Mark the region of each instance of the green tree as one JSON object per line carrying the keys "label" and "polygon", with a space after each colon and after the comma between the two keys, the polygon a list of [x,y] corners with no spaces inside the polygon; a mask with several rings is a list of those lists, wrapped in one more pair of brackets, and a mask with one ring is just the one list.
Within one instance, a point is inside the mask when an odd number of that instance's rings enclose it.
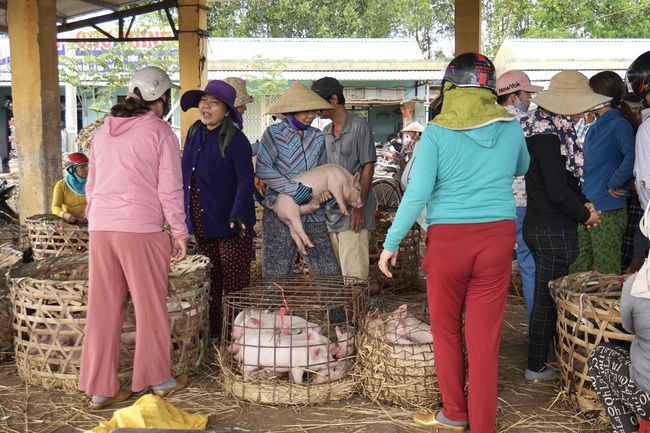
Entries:
{"label": "green tree", "polygon": [[443,0],[433,3],[428,0],[349,0],[345,2],[338,0],[304,0],[300,2],[293,0],[278,0],[272,3],[265,0],[243,0],[236,2],[219,2],[208,4],[208,31],[211,36],[220,37],[254,37],[293,38],[298,37],[321,38],[364,38],[415,37],[426,57],[431,58],[441,54],[435,50],[438,40],[451,37],[453,33],[453,0]]}
{"label": "green tree", "polygon": [[489,55],[494,55],[506,37],[562,38],[650,38],[650,2],[646,0],[586,0],[578,2],[568,2],[564,0],[535,0],[528,2],[509,0],[485,0],[483,4],[484,12],[484,51]]}
{"label": "green tree", "polygon": [[[145,65],[160,67],[171,75],[178,73],[178,43],[174,41],[123,42],[115,43],[104,41],[95,41],[91,42],[67,43],[65,55],[59,57],[60,81],[75,86],[86,114],[88,108],[106,111],[112,106],[118,89],[126,86],[133,72]],[[132,37],[146,37],[152,32],[158,32],[169,25],[163,12],[159,11],[138,16],[133,24]],[[100,32],[93,30],[86,33],[88,38],[99,38],[104,36]],[[110,33],[117,34],[117,29],[111,30],[110,25],[101,25],[102,28]],[[146,1],[141,4],[151,3]]]}

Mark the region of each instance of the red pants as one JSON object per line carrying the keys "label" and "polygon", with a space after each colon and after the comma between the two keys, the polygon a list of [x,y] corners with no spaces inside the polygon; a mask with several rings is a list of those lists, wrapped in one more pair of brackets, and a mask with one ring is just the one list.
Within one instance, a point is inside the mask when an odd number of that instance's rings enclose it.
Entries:
{"label": "red pants", "polygon": [[[448,419],[456,421],[469,421],[472,433],[491,433],[496,429],[498,364],[502,322],[506,306],[516,228],[513,220],[488,223],[432,225],[428,230],[427,249],[422,265],[425,272],[436,368],[444,408],[443,413]],[[465,310],[465,338],[469,362],[468,399],[465,398],[466,369],[463,346],[463,310]]]}
{"label": "red pants", "polygon": [[171,251],[171,241],[167,232],[145,233],[128,233],[91,231],[89,242],[89,280],[87,322],[84,334],[79,382],[79,389],[90,395],[112,397],[119,391],[119,382],[117,376],[120,352],[120,338],[124,320],[123,307],[128,291],[131,295],[136,315],[136,342],[131,390],[138,392],[150,386],[165,383],[171,376],[171,349],[170,326],[166,300]]}

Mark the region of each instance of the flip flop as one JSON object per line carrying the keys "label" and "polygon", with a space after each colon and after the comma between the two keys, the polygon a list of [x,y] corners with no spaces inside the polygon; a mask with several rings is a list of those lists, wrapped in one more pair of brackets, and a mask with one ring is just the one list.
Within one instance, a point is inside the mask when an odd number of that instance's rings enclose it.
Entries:
{"label": "flip flop", "polygon": [[129,389],[121,388],[116,395],[101,403],[96,403],[90,402],[90,408],[93,410],[100,410],[105,408],[112,404],[122,402],[130,398],[133,392]]}
{"label": "flip flop", "polygon": [[169,395],[174,392],[179,391],[185,388],[188,384],[189,379],[186,374],[182,374],[176,378],[176,385],[173,387],[157,390],[152,390],[153,394],[162,397]]}

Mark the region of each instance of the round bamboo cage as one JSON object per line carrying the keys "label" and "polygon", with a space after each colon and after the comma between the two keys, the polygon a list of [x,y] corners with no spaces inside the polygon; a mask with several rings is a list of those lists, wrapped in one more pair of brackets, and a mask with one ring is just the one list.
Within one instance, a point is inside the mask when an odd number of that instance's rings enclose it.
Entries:
{"label": "round bamboo cage", "polygon": [[78,133],[74,141],[77,149],[84,152],[84,153],[89,154],[90,152],[92,141],[94,137],[98,130],[102,127],[107,116],[103,114],[103,116],[99,118],[93,122],[89,124]]}
{"label": "round bamboo cage", "polygon": [[325,403],[349,397],[356,391],[356,381],[348,372],[355,362],[355,332],[359,319],[367,304],[369,285],[366,280],[337,276],[311,276],[296,274],[272,278],[262,278],[251,282],[251,286],[224,298],[224,320],[223,333],[217,359],[225,389],[238,400],[275,405],[301,405]]}
{"label": "round bamboo cage", "polygon": [[[8,273],[13,310],[14,352],[18,373],[26,383],[41,386],[47,389],[60,388],[70,392],[76,392],[87,308],[88,272],[88,256],[58,256],[14,267]],[[205,359],[209,342],[208,299],[210,263],[205,256],[191,256],[179,264],[173,265],[169,275],[167,304],[169,309],[172,349],[172,373],[176,375],[196,369]],[[118,378],[122,385],[130,383],[135,345],[135,333],[136,321],[131,300],[127,299],[125,306],[125,321],[122,329]]]}
{"label": "round bamboo cage", "polygon": [[628,275],[600,274],[596,272],[579,272],[549,282],[549,288],[555,297],[558,313],[557,325],[558,341],[556,348],[562,387],[577,410],[597,416],[603,409],[596,394],[592,389],[587,360],[593,349],[601,342],[630,342],[635,337],[623,330],[620,312],[620,298],[622,286]]}
{"label": "round bamboo cage", "polygon": [[13,312],[9,288],[6,279],[6,272],[12,267],[23,261],[24,253],[14,248],[13,244],[7,243],[0,246],[0,361],[9,356],[13,345],[13,331],[12,327],[13,317]]}
{"label": "round bamboo cage", "polygon": [[361,324],[358,339],[358,360],[353,373],[358,379],[361,394],[374,402],[387,403],[403,406],[420,407],[428,406],[440,402],[440,396],[432,343],[421,344],[414,342],[408,342],[402,339],[398,342],[389,341],[382,332],[378,332],[377,327],[371,325],[371,321],[383,321],[385,316],[377,310],[368,313]]}
{"label": "round bamboo cage", "polygon": [[417,223],[413,225],[400,244],[398,257],[396,266],[390,269],[394,276],[389,280],[379,270],[378,264],[379,256],[381,253],[388,229],[389,229],[395,216],[395,212],[377,212],[376,219],[376,229],[371,234],[369,256],[370,254],[370,279],[378,281],[381,285],[390,284],[393,289],[409,289],[420,288],[424,287],[424,279],[421,278],[420,267],[423,257],[423,250],[422,246],[423,240],[426,236],[423,229]]}
{"label": "round bamboo cage", "polygon": [[52,214],[43,214],[33,216],[25,219],[25,224],[29,232],[29,237],[35,260],[64,255],[84,255],[88,250],[89,236],[87,224],[71,224]]}

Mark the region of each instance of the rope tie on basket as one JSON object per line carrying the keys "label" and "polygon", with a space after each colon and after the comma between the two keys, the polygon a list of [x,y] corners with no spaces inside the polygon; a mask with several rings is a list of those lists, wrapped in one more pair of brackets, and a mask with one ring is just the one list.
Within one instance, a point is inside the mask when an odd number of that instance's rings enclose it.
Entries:
{"label": "rope tie on basket", "polygon": [[586,294],[587,296],[587,293],[582,293],[579,298],[579,316],[573,329],[573,337],[577,336],[577,333],[579,326],[583,319],[584,308],[583,299]]}
{"label": "rope tie on basket", "polygon": [[277,286],[280,290],[283,304],[283,307],[280,308],[280,333],[283,333],[285,329],[284,321],[285,317],[285,313],[289,312],[290,308],[287,303],[286,300],[283,287],[278,284],[276,282],[272,283]]}

